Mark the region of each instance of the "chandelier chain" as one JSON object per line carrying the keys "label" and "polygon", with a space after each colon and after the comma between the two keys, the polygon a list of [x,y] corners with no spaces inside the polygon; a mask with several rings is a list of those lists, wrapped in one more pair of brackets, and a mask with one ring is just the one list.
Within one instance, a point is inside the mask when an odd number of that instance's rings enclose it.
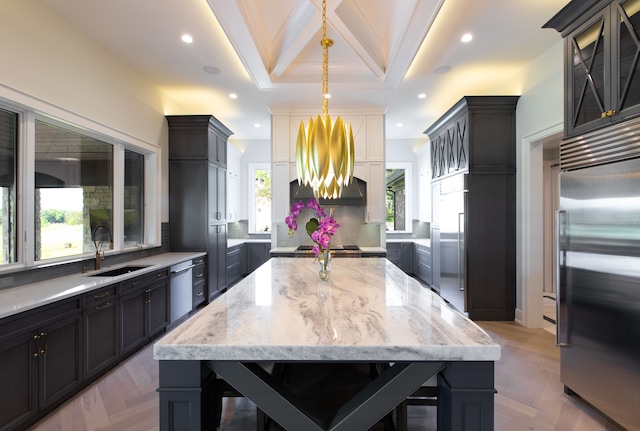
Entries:
{"label": "chandelier chain", "polygon": [[322,105],[323,117],[328,116],[328,97],[329,93],[328,88],[328,48],[333,44],[332,40],[327,38],[326,31],[326,0],[323,0],[322,5],[322,34],[323,34],[321,42],[322,48]]}

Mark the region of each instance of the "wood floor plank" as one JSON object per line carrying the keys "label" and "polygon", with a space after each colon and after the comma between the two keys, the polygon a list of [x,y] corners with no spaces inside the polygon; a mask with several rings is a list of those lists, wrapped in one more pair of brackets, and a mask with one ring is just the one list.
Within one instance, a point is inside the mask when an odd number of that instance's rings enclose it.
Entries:
{"label": "wood floor plank", "polygon": [[[502,431],[619,431],[616,427],[576,398],[565,394],[560,379],[559,348],[555,346],[555,336],[545,329],[529,329],[512,322],[477,322],[502,348],[502,358],[496,362],[495,375],[495,431]],[[29,431],[158,431],[158,364],[152,358],[152,346],[149,345],[108,373],[34,426]],[[244,398],[229,398],[224,401],[221,431],[244,431],[256,429],[256,410],[254,405]],[[436,431],[436,407],[408,406],[408,430],[413,431]]]}

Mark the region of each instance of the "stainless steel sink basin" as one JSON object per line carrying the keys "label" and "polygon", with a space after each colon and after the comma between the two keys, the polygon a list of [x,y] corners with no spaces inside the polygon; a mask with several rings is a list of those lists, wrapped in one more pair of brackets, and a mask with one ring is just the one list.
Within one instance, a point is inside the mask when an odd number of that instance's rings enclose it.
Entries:
{"label": "stainless steel sink basin", "polygon": [[100,277],[102,276],[107,277],[111,277],[125,274],[137,271],[149,267],[147,266],[126,266],[117,268],[110,270],[99,272],[89,275],[89,277]]}

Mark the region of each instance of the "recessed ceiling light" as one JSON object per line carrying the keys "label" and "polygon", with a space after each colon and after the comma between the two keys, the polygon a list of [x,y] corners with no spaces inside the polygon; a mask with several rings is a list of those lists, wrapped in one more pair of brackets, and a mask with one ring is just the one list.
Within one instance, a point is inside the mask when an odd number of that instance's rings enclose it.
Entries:
{"label": "recessed ceiling light", "polygon": [[419,99],[423,99],[426,98],[426,94],[424,93],[420,93],[418,96]]}
{"label": "recessed ceiling light", "polygon": [[399,128],[403,127],[403,124],[401,123],[397,123],[397,127]]}
{"label": "recessed ceiling light", "polygon": [[462,36],[461,41],[464,43],[470,42],[473,38],[473,35],[469,33],[467,33]]}
{"label": "recessed ceiling light", "polygon": [[237,94],[233,93],[230,93],[229,96],[232,99],[237,99],[238,95],[237,97]]}
{"label": "recessed ceiling light", "polygon": [[192,43],[193,41],[193,37],[187,34],[183,34],[185,35],[182,35],[181,40],[186,43]]}
{"label": "recessed ceiling light", "polygon": [[260,124],[259,123],[255,123],[254,126],[256,128],[260,128]]}

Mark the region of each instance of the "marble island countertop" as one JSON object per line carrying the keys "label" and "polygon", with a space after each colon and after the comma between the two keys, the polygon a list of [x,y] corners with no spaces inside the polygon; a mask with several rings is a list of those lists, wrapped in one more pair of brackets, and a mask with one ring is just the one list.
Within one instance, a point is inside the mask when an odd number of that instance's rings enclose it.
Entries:
{"label": "marble island countertop", "polygon": [[[135,277],[194,258],[205,255],[205,252],[170,252],[134,260],[120,264],[104,267],[100,270],[59,277],[40,282],[13,287],[0,290],[0,319],[58,301],[78,295],[130,278]],[[117,276],[95,276],[96,274],[125,266],[146,266],[146,268]]]}
{"label": "marble island countertop", "polygon": [[315,261],[292,258],[280,258],[270,260],[217,299],[166,335],[154,345],[154,358],[160,360],[284,361],[290,360],[331,361],[493,361],[500,358],[500,347],[476,324],[448,306],[439,296],[422,286],[384,258],[354,259],[333,259],[330,282],[320,282]]}

